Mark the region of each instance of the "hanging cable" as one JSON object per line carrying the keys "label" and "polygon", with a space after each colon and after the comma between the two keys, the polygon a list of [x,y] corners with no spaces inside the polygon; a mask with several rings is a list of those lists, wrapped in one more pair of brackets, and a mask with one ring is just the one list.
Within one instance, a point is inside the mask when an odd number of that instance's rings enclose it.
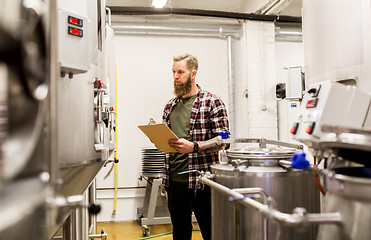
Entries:
{"label": "hanging cable", "polygon": [[[323,186],[321,185],[318,172],[316,171],[318,170],[313,170],[315,182],[317,187],[322,194],[323,195],[325,196],[326,194],[326,192]],[[317,167],[321,160],[319,160],[318,164],[316,161],[316,157],[314,157],[314,165]]]}
{"label": "hanging cable", "polygon": [[[115,114],[115,128],[114,132],[115,138],[115,143],[114,160],[115,160],[113,164],[114,166],[114,196],[113,211],[112,215],[116,215],[117,203],[117,179],[118,175],[117,160],[117,151],[118,147],[117,140],[117,114]],[[117,65],[115,61],[115,107],[116,113],[118,112],[117,107]]]}

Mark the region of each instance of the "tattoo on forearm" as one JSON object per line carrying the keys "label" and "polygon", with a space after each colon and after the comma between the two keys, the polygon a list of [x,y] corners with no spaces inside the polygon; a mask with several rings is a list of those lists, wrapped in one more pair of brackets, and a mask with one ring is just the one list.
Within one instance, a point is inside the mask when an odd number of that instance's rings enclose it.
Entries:
{"label": "tattoo on forearm", "polygon": [[218,138],[214,138],[204,142],[198,142],[199,146],[199,152],[204,152],[209,153],[216,152],[222,149],[222,144],[220,143]]}

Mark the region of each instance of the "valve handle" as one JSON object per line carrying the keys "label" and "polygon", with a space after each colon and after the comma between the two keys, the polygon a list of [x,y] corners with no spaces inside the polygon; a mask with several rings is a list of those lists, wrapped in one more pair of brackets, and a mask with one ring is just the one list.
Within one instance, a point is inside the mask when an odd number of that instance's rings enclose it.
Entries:
{"label": "valve handle", "polygon": [[219,131],[219,135],[223,138],[221,139],[227,139],[227,137],[231,134],[227,131],[222,131],[220,133]]}
{"label": "valve handle", "polygon": [[95,215],[97,215],[101,210],[101,206],[100,204],[92,203],[90,205],[89,203],[88,209],[89,213]]}
{"label": "valve handle", "polygon": [[306,155],[305,153],[301,151],[297,151],[292,155],[291,160],[292,164],[290,165],[295,169],[306,169],[310,166],[309,161],[306,160]]}

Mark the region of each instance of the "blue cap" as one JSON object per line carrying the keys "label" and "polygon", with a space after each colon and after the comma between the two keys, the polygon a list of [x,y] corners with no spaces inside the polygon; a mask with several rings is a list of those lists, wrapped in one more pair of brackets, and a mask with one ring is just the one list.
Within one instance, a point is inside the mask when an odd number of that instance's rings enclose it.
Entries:
{"label": "blue cap", "polygon": [[222,131],[220,133],[219,131],[219,135],[223,138],[221,139],[227,139],[227,137],[231,134],[227,131]]}
{"label": "blue cap", "polygon": [[306,169],[310,166],[309,161],[306,160],[306,155],[305,153],[301,151],[297,151],[292,155],[291,160],[292,164],[290,165],[295,169]]}

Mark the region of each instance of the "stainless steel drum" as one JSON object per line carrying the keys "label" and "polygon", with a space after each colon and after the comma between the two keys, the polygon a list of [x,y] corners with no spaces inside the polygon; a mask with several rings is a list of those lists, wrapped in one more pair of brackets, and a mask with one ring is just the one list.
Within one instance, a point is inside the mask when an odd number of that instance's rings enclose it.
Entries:
{"label": "stainless steel drum", "polygon": [[319,231],[318,240],[328,240],[332,239],[343,240],[370,240],[371,232],[371,168],[359,167],[353,167],[351,168],[341,168],[332,170],[329,174],[327,174],[326,180],[327,193],[324,201],[323,212],[338,212],[341,214],[343,223],[340,225],[320,225]]}
{"label": "stainless steel drum", "polygon": [[[306,208],[308,212],[313,213],[320,211],[319,191],[316,189],[312,171],[305,171],[293,170],[288,165],[284,166],[282,162],[289,160],[295,149],[291,148],[275,147],[252,147],[251,146],[241,149],[233,149],[226,152],[229,159],[229,164],[216,164],[211,167],[216,182],[230,188],[249,188],[258,187],[263,188],[267,195],[272,197],[274,200],[267,199],[281,212],[291,213],[294,208],[299,207]],[[220,193],[212,190],[212,240],[239,239],[280,239],[284,240],[293,239],[315,239],[317,232],[317,227],[311,226],[300,230],[270,222],[265,226],[264,220],[260,213],[252,209],[249,209],[237,203],[229,201],[228,197]],[[255,200],[264,201],[264,196],[259,199]],[[247,197],[257,197],[255,194]]]}

